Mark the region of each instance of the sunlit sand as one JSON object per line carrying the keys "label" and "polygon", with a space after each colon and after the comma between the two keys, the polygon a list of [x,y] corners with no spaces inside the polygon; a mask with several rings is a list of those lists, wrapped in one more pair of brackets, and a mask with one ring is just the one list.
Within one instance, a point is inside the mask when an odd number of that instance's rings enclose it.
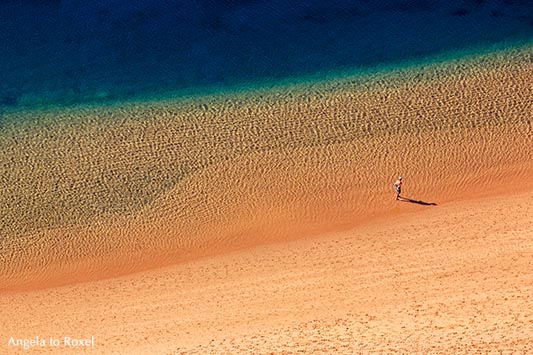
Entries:
{"label": "sunlit sand", "polygon": [[[1,183],[0,208],[0,324],[8,324],[1,334],[96,337],[96,346],[90,350],[33,348],[32,353],[63,353],[141,354],[258,354],[391,352],[406,353],[466,353],[497,349],[533,349],[529,335],[533,333],[531,294],[532,221],[533,125],[533,68],[530,48],[372,76],[262,91],[234,96],[33,113],[35,121],[3,128],[0,140]],[[401,174],[404,178],[403,201],[396,201],[392,183]],[[1,338],[3,352],[8,339]]]}

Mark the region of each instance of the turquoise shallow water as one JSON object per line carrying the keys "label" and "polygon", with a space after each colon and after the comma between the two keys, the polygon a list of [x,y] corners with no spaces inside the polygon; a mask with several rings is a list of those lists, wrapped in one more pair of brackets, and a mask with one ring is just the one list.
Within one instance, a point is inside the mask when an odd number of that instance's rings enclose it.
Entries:
{"label": "turquoise shallow water", "polygon": [[376,67],[391,67],[406,62],[423,60],[445,55],[462,55],[471,49],[480,50],[533,41],[533,4],[526,0],[453,0],[442,2],[418,0],[358,1],[203,0],[193,1],[142,0],[135,1],[101,0],[90,2],[79,0],[8,0],[0,4],[0,44],[2,51],[0,58],[0,111],[88,103],[95,104],[155,98],[171,93],[178,96],[295,81],[303,77],[319,79],[335,73],[366,71]]}

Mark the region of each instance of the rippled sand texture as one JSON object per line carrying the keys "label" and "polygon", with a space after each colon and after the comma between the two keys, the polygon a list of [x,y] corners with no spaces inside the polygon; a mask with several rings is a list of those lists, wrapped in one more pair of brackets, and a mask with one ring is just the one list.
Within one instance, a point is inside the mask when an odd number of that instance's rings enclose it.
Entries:
{"label": "rippled sand texture", "polygon": [[52,285],[121,274],[259,244],[346,229],[371,218],[420,209],[421,205],[395,203],[391,183],[398,174],[405,176],[404,196],[440,204],[454,200],[531,187],[526,175],[533,171],[532,153],[533,67],[530,47],[521,50],[372,77],[261,92],[178,103],[172,102],[33,114],[34,123],[4,128],[1,135],[0,254],[0,288],[5,289]]}
{"label": "rippled sand texture", "polygon": [[[116,278],[29,292],[0,294],[0,352],[7,354],[51,354],[58,355],[91,354],[216,355],[383,354],[533,354],[533,276],[532,272],[533,250],[533,191],[522,194],[456,202],[355,228],[345,232],[252,248]],[[42,347],[26,351],[6,345],[10,336],[36,337],[95,337],[95,346],[88,349]]]}

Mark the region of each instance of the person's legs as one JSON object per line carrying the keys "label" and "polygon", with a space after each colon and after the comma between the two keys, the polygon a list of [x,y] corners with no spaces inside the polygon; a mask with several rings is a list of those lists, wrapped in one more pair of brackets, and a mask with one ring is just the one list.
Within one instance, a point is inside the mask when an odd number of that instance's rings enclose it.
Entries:
{"label": "person's legs", "polygon": [[399,200],[401,192],[401,187],[398,187],[396,188],[397,194],[396,200]]}

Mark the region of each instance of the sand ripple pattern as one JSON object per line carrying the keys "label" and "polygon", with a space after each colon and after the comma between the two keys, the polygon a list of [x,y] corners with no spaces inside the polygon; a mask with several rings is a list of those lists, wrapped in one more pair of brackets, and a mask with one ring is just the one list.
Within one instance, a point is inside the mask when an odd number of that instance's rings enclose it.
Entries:
{"label": "sand ripple pattern", "polygon": [[231,96],[94,109],[75,109],[31,114],[34,122],[4,127],[0,136],[0,280],[7,287],[22,280],[87,278],[167,264],[247,246],[315,234],[346,227],[397,209],[391,202],[391,182],[397,174],[405,174],[408,197],[442,203],[469,194],[487,194],[498,189],[502,180],[523,180],[532,169],[533,143],[533,65],[529,48],[472,59],[380,75]]}

